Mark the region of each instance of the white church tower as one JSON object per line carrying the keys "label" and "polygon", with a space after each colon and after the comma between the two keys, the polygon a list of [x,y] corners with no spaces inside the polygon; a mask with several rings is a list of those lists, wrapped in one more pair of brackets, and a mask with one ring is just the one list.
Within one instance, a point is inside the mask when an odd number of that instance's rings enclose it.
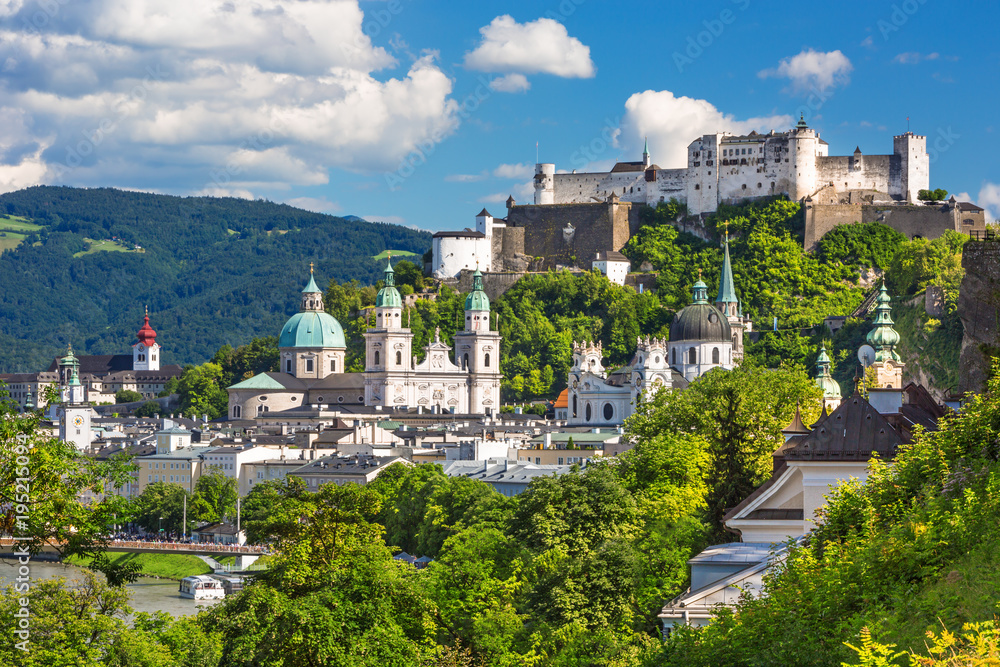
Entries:
{"label": "white church tower", "polygon": [[412,348],[413,334],[408,327],[402,326],[402,298],[395,285],[390,255],[384,274],[384,285],[377,294],[375,306],[375,325],[363,334],[366,340],[366,362],[365,405],[392,405],[392,397],[396,395],[410,397],[407,385],[413,369]]}
{"label": "white church tower", "polygon": [[74,444],[78,449],[83,450],[89,448],[92,442],[91,419],[91,408],[86,399],[85,387],[81,384],[78,373],[79,363],[70,346],[65,357],[61,358],[59,364],[61,377],[69,377],[61,386],[61,405],[59,419],[59,439]]}
{"label": "white church tower", "polygon": [[455,363],[469,373],[469,411],[473,413],[486,414],[493,414],[499,405],[501,380],[500,363],[500,333],[491,329],[490,301],[483,289],[483,278],[478,266],[473,276],[473,285],[465,303],[465,329],[454,336],[456,354]]}
{"label": "white church tower", "polygon": [[148,308],[147,306],[143,325],[137,334],[138,341],[133,346],[133,362],[132,371],[160,371],[160,347],[156,342],[156,333],[151,327],[149,321]]}

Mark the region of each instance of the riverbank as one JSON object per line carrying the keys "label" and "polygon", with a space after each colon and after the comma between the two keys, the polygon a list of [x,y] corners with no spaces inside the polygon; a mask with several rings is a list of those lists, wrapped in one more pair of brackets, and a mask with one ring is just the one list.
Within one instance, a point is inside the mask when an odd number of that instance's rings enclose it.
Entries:
{"label": "riverbank", "polygon": [[[183,554],[144,554],[107,552],[108,557],[113,565],[139,564],[141,574],[148,576],[179,581],[188,576],[212,573],[212,569],[206,563],[196,556]],[[84,567],[89,566],[91,559],[74,556],[66,559],[67,563]]]}

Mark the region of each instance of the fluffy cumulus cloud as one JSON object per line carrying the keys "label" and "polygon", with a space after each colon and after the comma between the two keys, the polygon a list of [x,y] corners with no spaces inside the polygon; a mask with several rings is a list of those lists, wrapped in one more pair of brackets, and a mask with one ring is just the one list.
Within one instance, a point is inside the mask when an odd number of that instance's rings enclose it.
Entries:
{"label": "fluffy cumulus cloud", "polygon": [[530,86],[525,74],[545,73],[566,78],[589,78],[595,76],[595,68],[590,56],[590,49],[577,39],[569,35],[564,25],[552,19],[544,18],[521,24],[508,15],[497,16],[489,25],[480,29],[482,41],[476,48],[465,55],[465,66],[469,69],[486,72],[509,73],[490,84],[494,90],[505,92],[522,92]]}
{"label": "fluffy cumulus cloud", "polygon": [[975,203],[986,210],[988,221],[993,222],[1000,220],[1000,184],[987,182],[982,186],[976,199]]}
{"label": "fluffy cumulus cloud", "polygon": [[784,78],[790,80],[790,93],[824,93],[835,86],[847,84],[853,67],[849,59],[839,50],[824,52],[807,49],[792,57],[781,60],[776,68],[762,70],[757,75],[762,78]]}
{"label": "fluffy cumulus cloud", "polygon": [[[670,90],[658,91],[649,90],[631,95],[625,104],[625,114],[621,121],[621,130],[614,140],[614,144],[623,151],[623,160],[638,160],[647,137],[652,160],[661,168],[679,168],[687,165],[687,146],[698,136],[726,131],[736,134],[745,134],[751,131],[766,132],[772,129],[780,131],[790,128],[794,123],[789,115],[779,115],[739,119],[718,109],[706,100],[674,95]],[[586,151],[579,157],[592,161],[601,157],[595,150],[593,155],[586,155]]]}
{"label": "fluffy cumulus cloud", "polygon": [[254,3],[178,0],[165,4],[157,0],[0,0],[0,189],[8,190],[39,182],[154,188],[168,182],[174,190],[245,196],[326,182],[329,169],[392,170],[410,151],[425,149],[449,135],[458,126],[457,104],[451,97],[452,81],[435,63],[435,54],[425,53],[398,76],[376,76],[381,70],[399,65],[389,53],[371,43],[364,28],[366,19],[356,0],[259,0]]}

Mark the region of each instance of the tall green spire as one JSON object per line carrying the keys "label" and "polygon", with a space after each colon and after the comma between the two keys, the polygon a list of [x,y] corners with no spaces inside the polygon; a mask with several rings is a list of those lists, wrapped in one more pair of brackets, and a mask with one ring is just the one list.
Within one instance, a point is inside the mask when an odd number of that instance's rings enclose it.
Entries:
{"label": "tall green spire", "polygon": [[728,231],[726,231],[724,238],[724,258],[719,283],[719,291],[715,303],[720,305],[720,310],[728,316],[733,316],[738,314],[738,299],[736,295],[731,264],[728,240]]}
{"label": "tall green spire", "polygon": [[387,264],[384,275],[384,286],[379,291],[376,297],[376,307],[381,307],[402,308],[402,300],[400,295],[394,284],[394,271],[391,265],[391,254],[387,260]]}
{"label": "tall green spire", "polygon": [[473,278],[472,290],[466,298],[465,307],[466,311],[490,311],[490,301],[483,289],[483,277],[477,265]]}
{"label": "tall green spire", "polygon": [[901,362],[901,358],[894,349],[900,340],[900,335],[893,327],[894,322],[891,317],[891,300],[883,281],[875,309],[876,315],[874,321],[875,327],[867,336],[867,341],[876,351],[875,362],[882,362],[890,360]]}

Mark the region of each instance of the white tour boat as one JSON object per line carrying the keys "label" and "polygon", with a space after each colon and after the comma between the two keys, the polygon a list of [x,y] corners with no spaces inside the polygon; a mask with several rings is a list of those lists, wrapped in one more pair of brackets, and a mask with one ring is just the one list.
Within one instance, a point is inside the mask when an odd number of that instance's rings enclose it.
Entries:
{"label": "white tour boat", "polygon": [[225,597],[225,592],[222,582],[210,576],[204,575],[196,575],[184,578],[180,583],[179,592],[182,597],[196,599],[221,599]]}

